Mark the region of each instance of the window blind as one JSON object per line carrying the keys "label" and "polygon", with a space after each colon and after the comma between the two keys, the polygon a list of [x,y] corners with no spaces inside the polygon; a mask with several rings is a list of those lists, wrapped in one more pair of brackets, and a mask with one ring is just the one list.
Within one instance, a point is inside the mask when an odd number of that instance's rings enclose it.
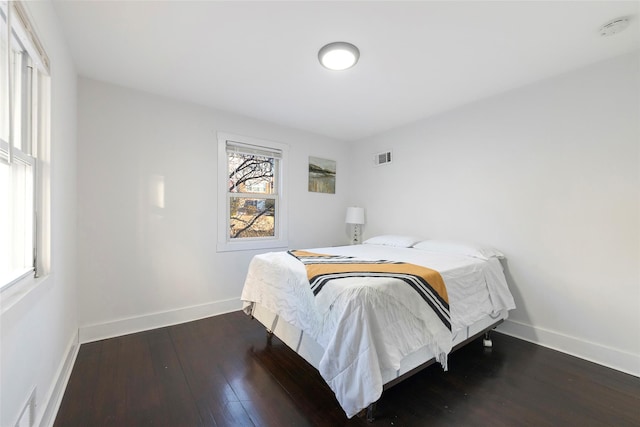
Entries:
{"label": "window blind", "polygon": [[24,7],[19,1],[12,1],[8,4],[4,2],[0,3],[0,14],[4,15],[5,21],[10,22],[11,29],[39,70],[49,76],[50,62],[42,44],[37,36]]}
{"label": "window blind", "polygon": [[226,143],[226,149],[227,153],[233,153],[250,155],[254,155],[266,157],[270,157],[280,159],[282,158],[282,150],[271,148],[272,147],[259,146],[227,140]]}

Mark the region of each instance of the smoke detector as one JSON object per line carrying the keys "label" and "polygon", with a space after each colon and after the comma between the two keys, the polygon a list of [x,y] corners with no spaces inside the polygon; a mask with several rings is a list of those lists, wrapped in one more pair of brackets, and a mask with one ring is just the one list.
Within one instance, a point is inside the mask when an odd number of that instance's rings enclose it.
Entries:
{"label": "smoke detector", "polygon": [[607,37],[618,33],[622,31],[627,28],[630,22],[630,17],[621,17],[609,21],[600,27],[599,32],[602,37]]}

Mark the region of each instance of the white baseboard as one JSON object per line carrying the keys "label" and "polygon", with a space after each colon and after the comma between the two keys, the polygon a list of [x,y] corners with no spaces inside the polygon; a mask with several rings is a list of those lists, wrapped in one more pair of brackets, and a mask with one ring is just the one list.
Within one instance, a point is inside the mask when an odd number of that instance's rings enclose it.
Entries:
{"label": "white baseboard", "polygon": [[85,326],[79,327],[79,343],[85,343],[118,336],[164,327],[187,322],[234,311],[240,310],[242,305],[239,297],[227,300],[217,301],[209,303],[162,312],[154,313],[111,321],[99,324]]}
{"label": "white baseboard", "polygon": [[43,427],[49,427],[53,425],[71,374],[79,350],[78,333],[77,331],[71,338],[67,347],[66,356],[62,362],[56,374],[55,380],[46,398],[43,401],[45,410],[40,414],[40,421],[34,424]]}
{"label": "white baseboard", "polygon": [[630,353],[617,349],[586,341],[573,337],[561,334],[557,332],[535,327],[508,319],[495,330],[505,334],[518,338],[555,350],[629,374],[640,377],[640,355]]}

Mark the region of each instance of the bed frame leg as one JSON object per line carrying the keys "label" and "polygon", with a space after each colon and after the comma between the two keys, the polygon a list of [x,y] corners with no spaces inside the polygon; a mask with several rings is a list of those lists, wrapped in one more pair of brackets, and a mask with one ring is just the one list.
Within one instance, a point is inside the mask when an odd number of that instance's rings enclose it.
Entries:
{"label": "bed frame leg", "polygon": [[363,418],[366,417],[367,422],[372,423],[375,419],[374,415],[375,407],[376,403],[374,402],[369,405],[356,414],[359,418]]}
{"label": "bed frame leg", "polygon": [[485,332],[483,340],[483,346],[486,348],[492,348],[492,341],[490,336],[491,330]]}
{"label": "bed frame leg", "polygon": [[369,405],[366,410],[366,418],[369,423],[372,423],[375,419],[374,414],[375,406],[375,402]]}
{"label": "bed frame leg", "polygon": [[272,331],[268,329],[266,329],[266,332],[267,344],[270,345],[272,344],[272,339],[273,335],[274,335]]}

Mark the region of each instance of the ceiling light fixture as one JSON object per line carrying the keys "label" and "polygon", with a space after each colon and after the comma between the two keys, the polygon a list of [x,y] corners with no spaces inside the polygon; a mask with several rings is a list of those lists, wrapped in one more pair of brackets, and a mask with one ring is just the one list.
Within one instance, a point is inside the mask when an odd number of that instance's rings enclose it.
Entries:
{"label": "ceiling light fixture", "polygon": [[333,42],[321,48],[318,54],[318,59],[323,66],[328,69],[338,71],[345,70],[354,66],[358,61],[360,53],[357,47],[351,43],[343,42]]}
{"label": "ceiling light fixture", "polygon": [[621,17],[609,21],[600,27],[599,32],[602,37],[610,36],[618,33],[622,31],[627,28],[630,22],[630,17]]}

